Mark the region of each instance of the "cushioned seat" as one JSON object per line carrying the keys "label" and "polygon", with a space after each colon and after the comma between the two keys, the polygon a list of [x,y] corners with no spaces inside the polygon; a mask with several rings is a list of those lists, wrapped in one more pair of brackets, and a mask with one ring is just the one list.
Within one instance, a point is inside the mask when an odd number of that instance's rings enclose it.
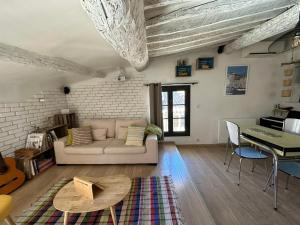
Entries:
{"label": "cushioned seat", "polygon": [[104,154],[141,154],[146,152],[146,148],[144,144],[144,146],[137,146],[125,145],[125,141],[124,140],[114,139],[104,150]]}
{"label": "cushioned seat", "polygon": [[64,148],[64,152],[68,154],[77,154],[88,155],[99,154],[103,154],[104,152],[104,148],[109,145],[112,140],[113,139],[106,139],[108,140],[100,141],[95,141],[90,144],[84,145],[72,146],[68,146]]}
{"label": "cushioned seat", "polygon": [[264,159],[268,158],[268,156],[264,154],[264,153],[252,148],[248,147],[238,147],[240,148],[236,148],[235,151],[236,155],[237,155],[244,158],[255,159]]}
{"label": "cushioned seat", "polygon": [[3,220],[8,217],[11,210],[12,204],[12,197],[8,195],[0,195],[0,221]]}
{"label": "cushioned seat", "polygon": [[278,167],[279,170],[288,174],[289,175],[299,178],[300,178],[300,162],[286,161],[280,161]]}

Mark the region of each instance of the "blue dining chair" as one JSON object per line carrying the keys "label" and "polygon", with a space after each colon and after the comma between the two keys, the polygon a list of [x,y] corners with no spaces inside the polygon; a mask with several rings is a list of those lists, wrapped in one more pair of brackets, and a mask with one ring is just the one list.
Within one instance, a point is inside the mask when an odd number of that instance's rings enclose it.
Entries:
{"label": "blue dining chair", "polygon": [[[246,147],[240,145],[240,129],[238,125],[232,122],[226,120],[226,124],[229,135],[230,144],[232,148],[232,153],[226,171],[228,171],[233,157],[235,155],[239,157],[240,159],[238,178],[238,186],[240,183],[240,178],[242,163],[243,159],[248,159],[255,160],[266,159],[269,157],[261,151],[258,151],[257,149],[249,147],[244,146]],[[254,160],[253,162],[253,165],[252,172],[254,168]]]}
{"label": "blue dining chair", "polygon": [[286,161],[282,160],[284,161],[279,161],[278,168],[278,170],[282,172],[287,174],[286,184],[285,188],[288,189],[288,185],[290,176],[295,177],[299,179],[300,179],[300,162],[295,160],[296,161],[289,161],[291,160]]}

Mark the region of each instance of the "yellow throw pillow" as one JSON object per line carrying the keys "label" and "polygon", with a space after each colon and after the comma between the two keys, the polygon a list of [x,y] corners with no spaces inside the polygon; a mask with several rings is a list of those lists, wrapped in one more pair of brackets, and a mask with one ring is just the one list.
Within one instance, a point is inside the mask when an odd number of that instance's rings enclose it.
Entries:
{"label": "yellow throw pillow", "polygon": [[145,127],[139,127],[129,126],[128,129],[127,137],[125,145],[126,143],[126,145],[143,146],[143,142],[144,138]]}
{"label": "yellow throw pillow", "polygon": [[73,141],[73,136],[72,129],[67,129],[67,139],[66,144],[67,146],[72,145]]}

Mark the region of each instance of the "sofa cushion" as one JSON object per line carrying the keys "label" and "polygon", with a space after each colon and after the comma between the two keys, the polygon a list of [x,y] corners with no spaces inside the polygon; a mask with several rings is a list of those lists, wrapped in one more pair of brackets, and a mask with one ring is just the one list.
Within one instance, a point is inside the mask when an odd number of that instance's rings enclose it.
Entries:
{"label": "sofa cushion", "polygon": [[131,120],[123,120],[119,119],[121,120],[116,120],[116,129],[115,127],[116,132],[116,136],[117,138],[119,133],[119,129],[120,127],[137,126],[146,127],[147,125],[147,121],[143,119]]}
{"label": "sofa cushion", "polygon": [[122,140],[126,140],[128,131],[128,127],[119,127],[118,134],[119,135],[115,138]]}
{"label": "sofa cushion", "polygon": [[94,142],[95,141],[99,141],[106,140],[107,132],[107,128],[98,128],[96,129],[92,129],[92,134]]}
{"label": "sofa cushion", "polygon": [[80,123],[80,126],[91,126],[92,129],[103,128],[107,128],[107,137],[111,138],[115,137],[115,127],[116,121],[113,119],[87,119],[89,120],[85,120]]}
{"label": "sofa cushion", "polygon": [[108,139],[104,141],[95,141],[91,143],[86,145],[68,146],[64,148],[64,152],[68,154],[73,154],[90,155],[94,155],[103,154],[104,152],[104,148],[109,145],[112,140],[113,139]]}
{"label": "sofa cushion", "polygon": [[89,127],[83,127],[79,128],[73,128],[72,130],[73,140],[72,145],[81,145],[88,144],[92,143],[93,139],[92,138],[91,128]]}
{"label": "sofa cushion", "polygon": [[133,146],[125,145],[125,141],[123,140],[113,139],[109,145],[104,149],[104,154],[142,154],[146,152],[146,148],[145,145],[141,146]]}

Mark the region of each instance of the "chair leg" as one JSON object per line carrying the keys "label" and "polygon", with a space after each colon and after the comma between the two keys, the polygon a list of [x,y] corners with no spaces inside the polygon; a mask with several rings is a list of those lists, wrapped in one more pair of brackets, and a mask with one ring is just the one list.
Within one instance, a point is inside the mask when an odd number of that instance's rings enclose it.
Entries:
{"label": "chair leg", "polygon": [[271,180],[272,176],[273,178],[273,173],[274,169],[273,166],[270,174],[268,178],[265,186],[263,190],[265,192],[266,192],[269,186],[269,184]]}
{"label": "chair leg", "polygon": [[287,175],[286,183],[285,188],[287,191],[288,187],[289,179],[290,175]]}
{"label": "chair leg", "polygon": [[15,225],[15,224],[11,217],[9,215],[5,218],[5,222],[9,225]]}
{"label": "chair leg", "polygon": [[268,176],[268,169],[267,164],[267,160],[266,158],[264,165],[265,163],[265,167],[266,177]]}
{"label": "chair leg", "polygon": [[226,170],[227,171],[229,171],[229,168],[234,154],[234,152],[232,152],[231,157],[229,161],[228,166]]}
{"label": "chair leg", "polygon": [[224,162],[224,165],[226,165],[227,158],[229,145],[229,140],[231,139],[228,138],[226,146],[226,150]]}
{"label": "chair leg", "polygon": [[255,166],[255,160],[252,160],[252,167],[251,172],[254,172]]}
{"label": "chair leg", "polygon": [[240,185],[240,178],[241,170],[242,162],[243,158],[240,158],[239,162],[240,161],[239,169],[238,178],[238,184],[236,185]]}

